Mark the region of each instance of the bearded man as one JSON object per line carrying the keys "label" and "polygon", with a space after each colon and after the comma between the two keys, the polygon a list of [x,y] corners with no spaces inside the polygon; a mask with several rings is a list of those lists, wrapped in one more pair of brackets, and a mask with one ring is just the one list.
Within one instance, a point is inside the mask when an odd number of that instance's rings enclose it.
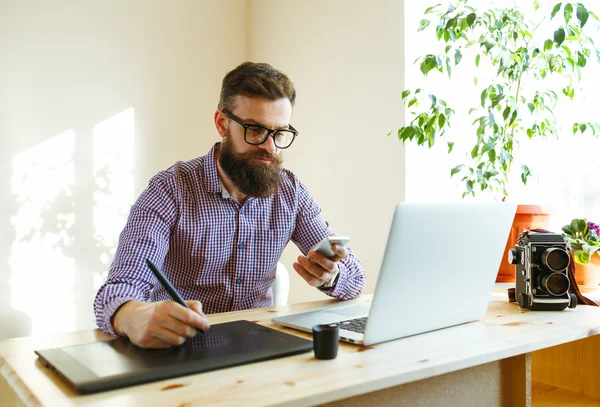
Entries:
{"label": "bearded man", "polygon": [[[281,150],[291,146],[299,132],[290,124],[296,93],[289,77],[267,64],[246,62],[229,72],[223,80],[218,110],[214,114],[214,122],[222,141],[214,145],[207,155],[185,162],[179,162],[153,177],[132,208],[126,225],[120,236],[118,247],[106,281],[98,291],[94,303],[97,325],[107,333],[126,336],[137,346],[149,348],[162,348],[181,344],[200,330],[210,329],[207,314],[271,306],[273,302],[272,286],[278,259],[291,239],[302,253],[292,267],[310,285],[337,299],[350,299],[359,296],[364,289],[365,277],[361,264],[350,249],[334,244],[335,257],[327,258],[310,249],[323,238],[334,233],[322,216],[321,210],[296,175],[282,167]],[[146,265],[147,258],[157,265],[192,309],[174,302]]]}

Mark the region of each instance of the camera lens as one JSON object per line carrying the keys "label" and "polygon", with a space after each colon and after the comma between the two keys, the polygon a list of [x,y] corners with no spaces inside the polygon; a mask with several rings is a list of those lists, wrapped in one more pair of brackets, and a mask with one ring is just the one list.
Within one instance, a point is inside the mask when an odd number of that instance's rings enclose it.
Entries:
{"label": "camera lens", "polygon": [[553,271],[560,271],[564,270],[568,267],[570,263],[570,259],[568,253],[564,250],[560,248],[547,248],[542,254],[542,264],[548,268]]}
{"label": "camera lens", "polygon": [[560,296],[564,295],[569,290],[570,284],[568,277],[564,274],[560,273],[552,273],[545,275],[542,279],[542,284],[545,289],[551,294],[555,296]]}

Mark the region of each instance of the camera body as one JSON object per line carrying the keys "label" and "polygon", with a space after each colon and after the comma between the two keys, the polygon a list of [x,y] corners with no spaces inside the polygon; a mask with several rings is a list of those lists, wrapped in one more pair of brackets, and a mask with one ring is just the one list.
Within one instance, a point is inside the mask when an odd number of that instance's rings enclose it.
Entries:
{"label": "camera body", "polygon": [[577,303],[577,297],[569,292],[571,284],[568,275],[568,270],[570,263],[570,247],[561,235],[548,232],[525,231],[521,234],[515,247],[508,251],[508,263],[516,265],[516,284],[515,297],[520,307],[535,310],[563,310],[567,307],[574,308]]}

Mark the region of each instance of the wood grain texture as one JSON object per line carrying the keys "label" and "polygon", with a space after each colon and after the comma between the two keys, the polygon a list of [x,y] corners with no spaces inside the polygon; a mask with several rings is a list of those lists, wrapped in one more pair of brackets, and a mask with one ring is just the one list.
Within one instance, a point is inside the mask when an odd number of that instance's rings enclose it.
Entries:
{"label": "wood grain texture", "polygon": [[532,354],[534,364],[533,379],[537,381],[600,399],[600,338],[595,330],[591,330],[590,335],[595,335],[581,340],[537,351]]}
{"label": "wood grain texture", "polygon": [[522,355],[502,360],[501,362],[504,384],[501,388],[502,393],[503,405],[514,407],[531,407],[531,401],[532,397],[531,388],[531,358],[529,353]]}
{"label": "wood grain texture", "polygon": [[600,407],[600,399],[595,398],[578,393],[534,381],[532,384],[533,399],[532,403],[533,407]]}
{"label": "wood grain texture", "polygon": [[[258,405],[314,405],[332,402],[479,366],[580,339],[600,330],[600,308],[584,307],[552,313],[544,313],[524,311],[500,298],[494,298],[482,320],[364,348],[348,344],[341,344],[338,358],[327,361],[315,359],[311,353],[141,385],[85,396],[76,393],[48,369],[38,362],[33,350],[104,340],[111,338],[97,331],[84,331],[38,338],[24,338],[0,342],[0,356],[3,367],[3,375],[11,377],[11,385],[27,405],[65,405],[88,406],[121,405],[135,406]],[[214,315],[209,316],[213,324],[246,318],[274,328],[269,319],[275,316],[315,309],[338,304],[335,300],[322,301]],[[276,328],[300,336],[309,338],[308,334],[285,328]],[[369,302],[372,296],[368,295],[347,304]],[[515,386],[504,381],[504,386]],[[519,370],[518,364],[510,368]]]}

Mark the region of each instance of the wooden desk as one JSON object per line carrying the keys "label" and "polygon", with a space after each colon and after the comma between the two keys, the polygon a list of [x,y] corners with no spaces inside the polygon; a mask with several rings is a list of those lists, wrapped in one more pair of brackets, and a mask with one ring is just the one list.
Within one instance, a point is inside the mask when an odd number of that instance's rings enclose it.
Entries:
{"label": "wooden desk", "polygon": [[[0,342],[0,372],[25,405],[139,406],[266,405],[314,405],[328,403],[336,406],[361,405],[417,405],[440,406],[531,406],[531,372],[532,360],[552,367],[555,355],[531,354],[544,348],[548,352],[560,351],[562,346],[577,345],[580,353],[570,354],[569,371],[575,373],[579,387],[600,389],[600,375],[582,376],[577,372],[580,366],[598,365],[600,350],[597,334],[600,330],[600,309],[582,306],[559,312],[527,312],[506,301],[506,295],[495,293],[484,320],[368,347],[342,344],[337,358],[330,361],[316,360],[311,353],[137,386],[86,396],[78,395],[38,361],[32,350],[109,339],[97,330],[41,337],[16,339]],[[212,324],[245,318],[271,327],[270,317],[336,304],[333,300],[215,315],[211,316]],[[369,302],[372,296],[364,296],[351,302]],[[581,349],[595,349],[595,353],[582,355]],[[304,333],[282,328],[288,332],[307,337]],[[562,365],[549,371],[560,372]],[[557,373],[555,385],[559,384],[561,380]]]}

